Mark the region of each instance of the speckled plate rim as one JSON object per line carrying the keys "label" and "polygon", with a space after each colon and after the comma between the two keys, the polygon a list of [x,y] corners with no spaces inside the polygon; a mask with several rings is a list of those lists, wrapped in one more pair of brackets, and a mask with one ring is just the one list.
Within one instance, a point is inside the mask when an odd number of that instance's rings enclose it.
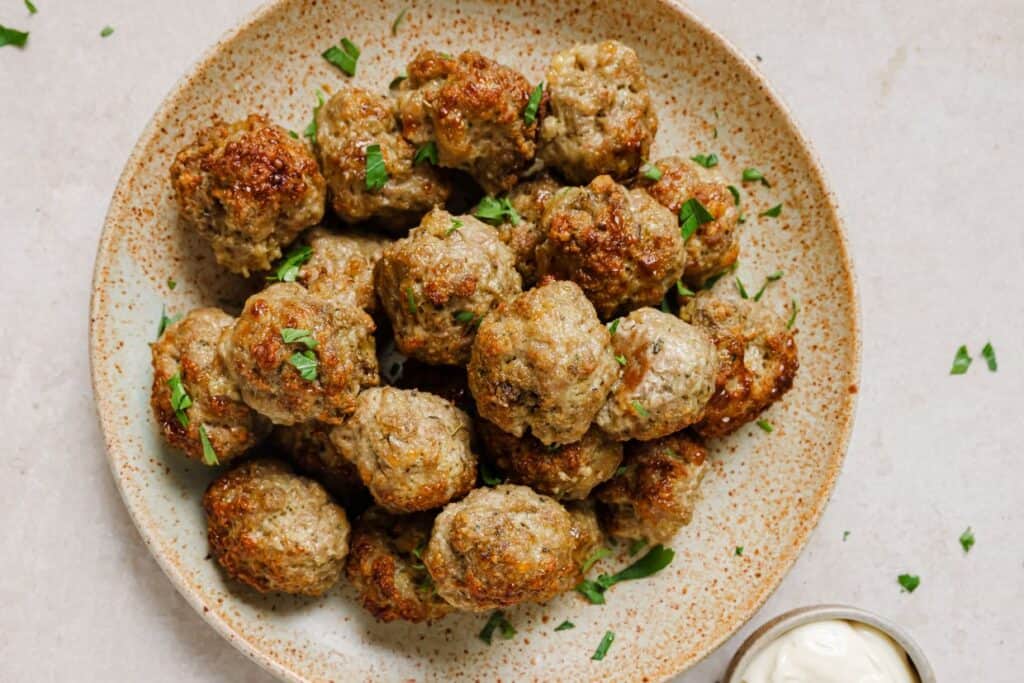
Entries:
{"label": "speckled plate rim", "polygon": [[[101,387],[99,342],[95,324],[101,314],[102,254],[108,251],[114,238],[114,199],[126,190],[150,138],[154,136],[160,122],[218,52],[288,0],[269,0],[250,13],[203,52],[201,56],[173,86],[145,126],[125,164],[108,207],[98,245],[91,286],[89,333],[89,352],[94,401],[103,433],[108,464],[120,495],[139,534],[159,566],[177,590],[205,621],[238,650],[269,672],[284,680],[306,683],[307,679],[253,644],[205,604],[186,579],[178,565],[155,549],[151,530],[143,523],[140,503],[129,495],[118,472],[118,464],[127,457],[114,438],[113,408]],[[785,129],[797,142],[811,172],[810,178],[827,201],[828,213],[836,228],[837,256],[849,278],[850,332],[850,377],[859,384],[861,367],[861,315],[857,279],[849,253],[848,239],[835,197],[813,147],[797,125],[791,110],[749,59],[726,39],[710,27],[689,9],[672,0],[655,0],[703,32],[707,38],[721,46],[751,78],[759,84],[770,101],[780,111]],[[779,586],[806,544],[831,496],[848,448],[857,410],[858,396],[854,394],[838,428],[840,438],[836,446],[838,453],[810,510],[802,517],[810,523],[797,533],[797,541],[790,546],[791,550],[774,565],[771,580],[765,581],[763,591],[731,616],[735,623],[697,655],[685,652],[647,675],[655,679],[665,680],[690,668],[716,650],[737,630],[750,620]]]}

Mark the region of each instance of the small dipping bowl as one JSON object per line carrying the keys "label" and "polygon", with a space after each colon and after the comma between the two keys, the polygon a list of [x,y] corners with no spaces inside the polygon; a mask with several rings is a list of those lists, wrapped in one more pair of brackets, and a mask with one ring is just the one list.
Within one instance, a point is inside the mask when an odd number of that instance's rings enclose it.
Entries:
{"label": "small dipping bowl", "polygon": [[730,662],[724,677],[724,683],[740,683],[743,674],[756,657],[760,653],[780,636],[794,628],[815,622],[829,620],[841,620],[862,623],[887,635],[905,651],[912,666],[916,672],[920,683],[936,683],[937,679],[922,650],[906,631],[889,620],[870,612],[852,607],[840,605],[816,605],[794,609],[770,620],[752,633],[740,647]]}

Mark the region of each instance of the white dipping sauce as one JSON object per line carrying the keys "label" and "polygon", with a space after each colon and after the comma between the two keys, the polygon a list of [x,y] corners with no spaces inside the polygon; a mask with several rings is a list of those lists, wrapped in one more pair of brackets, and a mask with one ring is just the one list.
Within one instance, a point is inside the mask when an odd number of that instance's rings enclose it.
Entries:
{"label": "white dipping sauce", "polygon": [[903,648],[882,632],[864,624],[842,620],[823,620],[796,627],[782,634],[755,656],[741,678],[741,683],[920,683]]}

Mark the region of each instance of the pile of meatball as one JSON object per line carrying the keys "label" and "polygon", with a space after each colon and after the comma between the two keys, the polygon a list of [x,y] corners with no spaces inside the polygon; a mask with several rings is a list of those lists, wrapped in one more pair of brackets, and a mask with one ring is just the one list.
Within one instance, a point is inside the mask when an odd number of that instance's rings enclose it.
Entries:
{"label": "pile of meatball", "polygon": [[[738,258],[738,213],[724,179],[683,157],[647,158],[659,124],[635,51],[615,40],[572,47],[555,55],[539,88],[514,69],[471,51],[454,56],[426,50],[409,62],[405,80],[387,96],[347,86],[317,109],[309,142],[258,114],[230,124],[216,119],[178,154],[170,170],[182,224],[208,241],[220,266],[270,283],[247,299],[237,318],[217,308],[199,308],[168,326],[153,346],[152,407],[165,440],[199,463],[230,466],[203,495],[211,552],[228,576],[261,591],[320,596],[345,574],[370,612],[382,620],[431,621],[453,610],[481,611],[549,599],[578,585],[586,559],[610,538],[667,542],[691,519],[708,459],[704,440],[725,436],[756,417],[790,388],[798,365],[794,334],[779,315],[736,291],[726,273]],[[681,209],[695,199],[707,214],[690,235],[682,228]]]}

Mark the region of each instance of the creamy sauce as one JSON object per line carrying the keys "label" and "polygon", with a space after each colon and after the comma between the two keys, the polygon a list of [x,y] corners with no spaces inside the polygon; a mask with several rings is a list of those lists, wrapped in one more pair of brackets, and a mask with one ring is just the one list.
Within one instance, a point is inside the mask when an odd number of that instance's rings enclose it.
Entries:
{"label": "creamy sauce", "polygon": [[841,620],[823,620],[797,627],[779,636],[753,659],[741,678],[741,683],[920,683],[903,648],[886,635],[874,628],[860,623]]}

